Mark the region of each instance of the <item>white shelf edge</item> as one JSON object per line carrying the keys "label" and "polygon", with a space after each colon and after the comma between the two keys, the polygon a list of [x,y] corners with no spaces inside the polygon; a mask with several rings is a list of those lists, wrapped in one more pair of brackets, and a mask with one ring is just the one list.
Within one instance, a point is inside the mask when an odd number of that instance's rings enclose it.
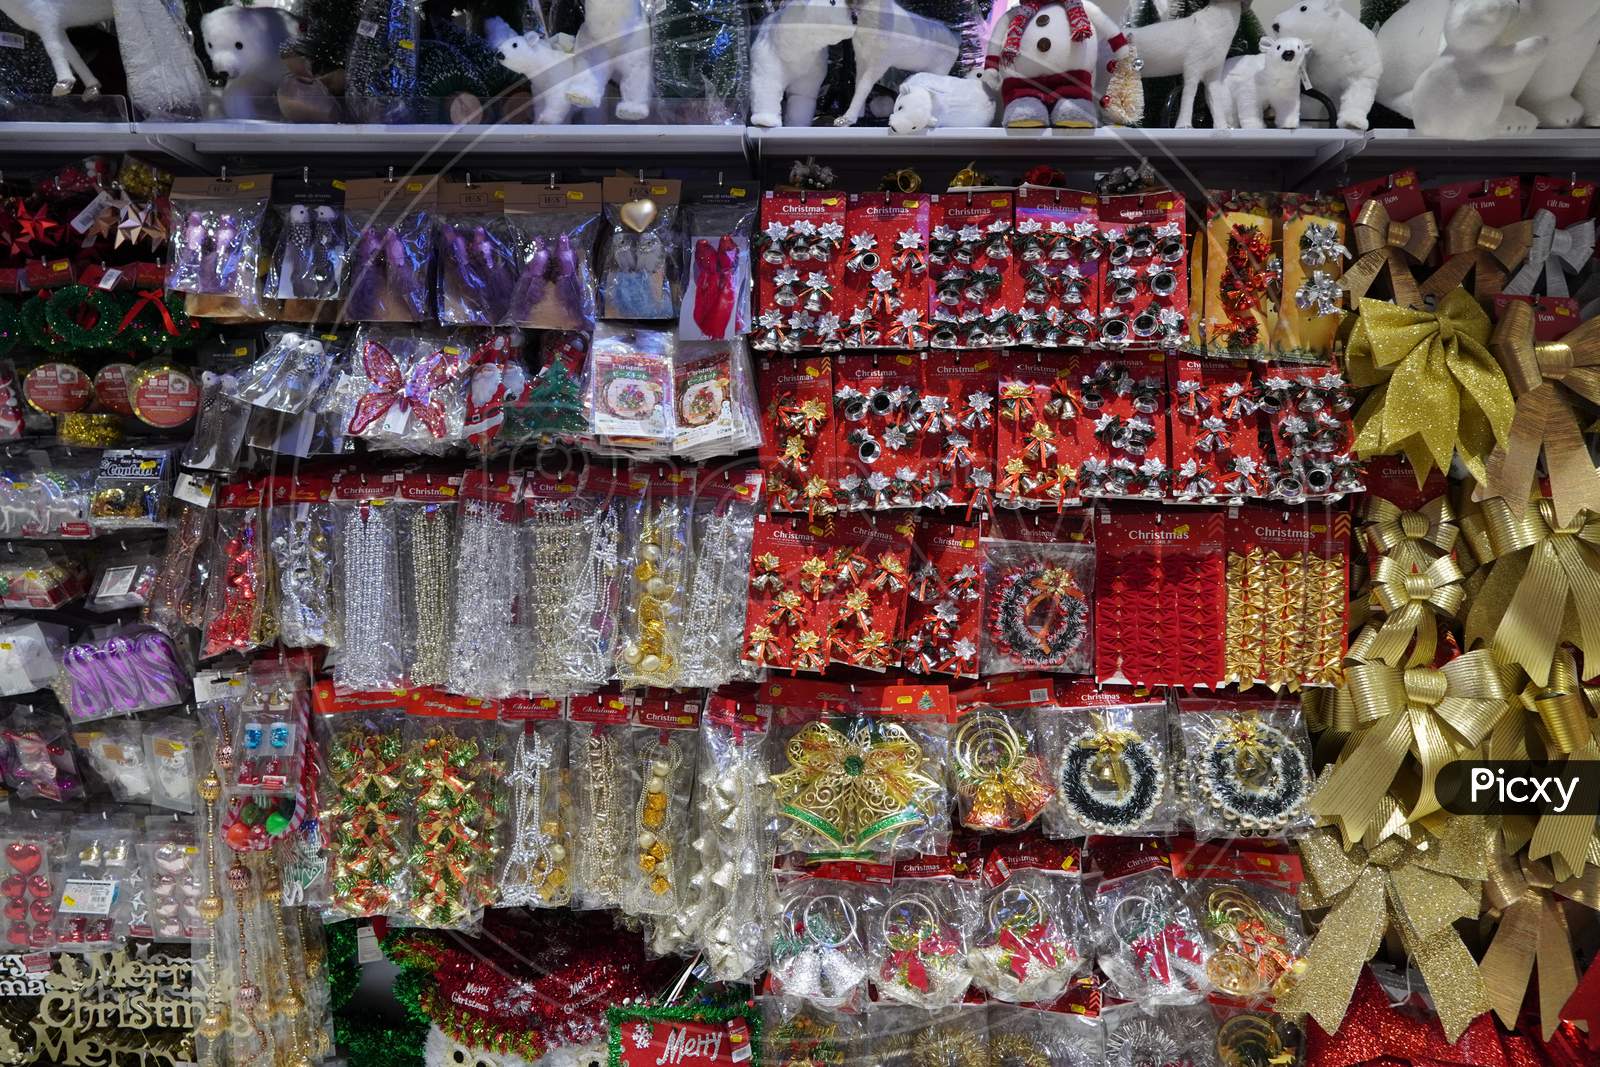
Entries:
{"label": "white shelf edge", "polygon": [[195,123],[137,123],[134,128],[141,134],[164,137],[190,145],[197,152],[210,155],[227,154],[321,153],[339,155],[377,155],[395,152],[489,152],[513,155],[563,154],[624,155],[635,151],[654,152],[744,154],[744,126],[684,126],[616,124],[583,126],[543,126],[528,124],[461,126],[444,124],[397,127],[361,124],[296,124],[204,121]]}

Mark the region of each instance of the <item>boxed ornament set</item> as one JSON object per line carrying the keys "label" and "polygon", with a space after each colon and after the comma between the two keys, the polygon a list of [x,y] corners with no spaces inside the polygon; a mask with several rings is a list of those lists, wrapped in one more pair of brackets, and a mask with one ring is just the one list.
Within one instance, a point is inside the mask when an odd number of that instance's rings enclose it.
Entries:
{"label": "boxed ornament set", "polygon": [[[1463,804],[1460,768],[1493,759],[1578,775],[1595,759],[1596,415],[1592,184],[1578,176],[1510,175],[1433,184],[1409,169],[1319,194],[1070,185],[1041,168],[1015,187],[971,177],[939,192],[902,171],[877,190],[805,167],[773,189],[701,172],[274,175],[263,167],[195,178],[96,157],[0,189],[0,777],[4,778],[0,1058],[49,1064],[129,1051],[197,1063],[1008,1064],[1134,1065],[1584,1064],[1595,1057],[1595,817],[1533,804],[1486,812]],[[1099,106],[1078,77],[1034,83],[1043,8],[993,21],[988,65],[1010,119],[1078,117]],[[423,113],[384,50],[443,31],[415,9],[356,33],[341,104],[397,121]],[[671,52],[648,69],[611,57],[619,99],[577,67],[545,102],[596,100],[627,122],[650,118]],[[1139,38],[1070,3],[1061,37],[1126,81]],[[874,13],[858,4],[844,107],[867,107]],[[361,967],[389,959],[404,1019],[375,1013]],[[926,41],[976,62],[985,23],[976,13],[946,40],[928,15]],[[506,23],[503,54],[559,45]],[[900,92],[955,106],[954,87],[910,79]],[[1144,32],[1143,73],[1162,76],[1161,33]],[[1226,3],[1181,13],[1199,42]],[[77,1014],[139,982],[119,1016]],[[711,34],[745,15],[695,9]]]}

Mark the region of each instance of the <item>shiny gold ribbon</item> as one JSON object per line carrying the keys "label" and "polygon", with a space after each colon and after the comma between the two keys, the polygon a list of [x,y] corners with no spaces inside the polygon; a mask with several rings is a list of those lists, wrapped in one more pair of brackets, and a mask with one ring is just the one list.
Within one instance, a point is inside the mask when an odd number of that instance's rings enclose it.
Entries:
{"label": "shiny gold ribbon", "polygon": [[1425,567],[1435,559],[1452,551],[1460,535],[1453,507],[1445,496],[1436,497],[1413,511],[1403,510],[1384,498],[1369,494],[1364,500],[1362,531],[1373,555],[1390,557],[1407,566]]}
{"label": "shiny gold ribbon", "polygon": [[1403,452],[1412,462],[1420,487],[1433,467],[1447,471],[1456,452],[1476,479],[1484,480],[1484,462],[1497,443],[1507,442],[1515,404],[1504,373],[1485,347],[1491,330],[1488,318],[1476,300],[1458,288],[1441,299],[1435,311],[1412,310],[1384,301],[1363,299],[1347,353],[1352,381],[1359,385],[1377,384],[1357,414],[1355,450],[1362,458]]}
{"label": "shiny gold ribbon", "polygon": [[[1538,967],[1539,1009],[1543,1034],[1548,1041],[1559,1024],[1561,1009],[1579,982],[1565,911],[1557,894],[1556,880],[1549,866],[1536,860],[1514,858],[1509,849],[1492,850],[1484,891],[1485,905],[1498,920],[1493,939],[1479,966],[1495,1013],[1507,1028],[1515,1028],[1535,963]],[[1600,907],[1600,901],[1578,898],[1580,903],[1592,908]]]}
{"label": "shiny gold ribbon", "polygon": [[1411,268],[1411,262],[1421,263],[1427,259],[1437,242],[1439,232],[1437,220],[1431,212],[1426,212],[1407,222],[1397,222],[1391,219],[1386,207],[1377,200],[1369,200],[1362,206],[1353,228],[1353,243],[1358,257],[1343,274],[1341,281],[1354,300],[1362,300],[1387,266],[1395,302],[1406,307],[1421,307],[1422,295]]}
{"label": "shiny gold ribbon", "polygon": [[1508,303],[1492,337],[1491,350],[1504,370],[1516,400],[1508,441],[1495,449],[1486,466],[1487,477],[1477,490],[1476,497],[1501,496],[1520,517],[1534,488],[1539,458],[1542,452],[1558,522],[1570,522],[1583,508],[1600,513],[1600,473],[1590,458],[1570,393],[1594,403],[1600,403],[1600,318],[1583,323],[1559,342],[1536,343],[1533,306],[1521,300]]}
{"label": "shiny gold ribbon", "polygon": [[[1595,734],[1598,722],[1592,713],[1597,695],[1581,686],[1571,649],[1562,646],[1552,662],[1549,682],[1544,685],[1528,684],[1519,695],[1523,716],[1507,716],[1491,735],[1486,749],[1488,759],[1584,762],[1600,761],[1600,741]],[[1526,846],[1531,860],[1551,860],[1557,878],[1566,878],[1583,873],[1598,825],[1593,814],[1549,812],[1523,822],[1531,824],[1531,830],[1505,835],[1519,847]]]}
{"label": "shiny gold ribbon", "polygon": [[1533,236],[1533,220],[1524,220],[1501,228],[1486,225],[1476,207],[1469,205],[1455,212],[1445,229],[1443,247],[1445,261],[1420,288],[1423,295],[1437,298],[1463,284],[1468,273],[1475,269],[1474,294],[1479,300],[1487,300],[1502,291],[1510,274],[1528,255]]}
{"label": "shiny gold ribbon", "polygon": [[1465,636],[1469,647],[1486,641],[1504,661],[1521,666],[1536,684],[1548,685],[1557,648],[1564,640],[1576,646],[1582,657],[1582,677],[1600,670],[1600,519],[1586,512],[1576,523],[1558,524],[1551,501],[1545,499],[1518,517],[1503,498],[1484,500],[1482,507],[1487,537],[1494,561],[1483,584],[1474,597],[1466,619]]}
{"label": "shiny gold ribbon", "polygon": [[1351,640],[1348,658],[1356,662],[1379,661],[1395,666],[1432,664],[1438,648],[1438,615],[1454,619],[1465,599],[1463,576],[1451,556],[1442,556],[1419,568],[1389,557],[1380,557],[1373,566],[1370,601],[1380,607],[1385,617],[1381,625],[1367,625]]}
{"label": "shiny gold ribbon", "polygon": [[1332,713],[1349,736],[1339,757],[1308,804],[1320,823],[1335,823],[1346,842],[1378,842],[1399,832],[1397,821],[1380,821],[1387,810],[1386,797],[1410,757],[1420,778],[1416,801],[1403,814],[1409,824],[1441,810],[1435,791],[1436,777],[1446,764],[1478,747],[1507,710],[1509,697],[1500,669],[1489,650],[1477,649],[1454,659],[1439,669],[1416,667],[1405,670],[1379,662],[1359,664],[1347,670],[1342,700],[1335,699]]}
{"label": "shiny gold ribbon", "polygon": [[1371,850],[1359,846],[1345,852],[1335,831],[1322,828],[1300,843],[1307,879],[1300,892],[1304,910],[1329,909],[1306,956],[1306,968],[1298,981],[1277,1000],[1277,1011],[1290,1016],[1309,1014],[1331,1035],[1339,1029],[1363,966],[1378,951],[1386,931],[1394,930],[1427,984],[1448,1040],[1454,1041],[1491,1004],[1478,966],[1451,924],[1480,914],[1480,884],[1487,875],[1488,831],[1479,817],[1459,816],[1440,819],[1430,833],[1418,829],[1411,839],[1390,838]]}

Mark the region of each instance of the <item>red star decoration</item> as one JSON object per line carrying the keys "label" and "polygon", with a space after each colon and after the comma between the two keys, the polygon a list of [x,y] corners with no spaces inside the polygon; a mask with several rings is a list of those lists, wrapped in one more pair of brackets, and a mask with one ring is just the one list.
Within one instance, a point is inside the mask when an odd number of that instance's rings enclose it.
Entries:
{"label": "red star decoration", "polygon": [[49,217],[48,208],[41,203],[36,213],[30,214],[26,204],[18,203],[16,211],[17,234],[11,238],[12,250],[26,255],[37,251],[34,245],[50,246],[56,242],[55,233],[62,227],[58,221]]}

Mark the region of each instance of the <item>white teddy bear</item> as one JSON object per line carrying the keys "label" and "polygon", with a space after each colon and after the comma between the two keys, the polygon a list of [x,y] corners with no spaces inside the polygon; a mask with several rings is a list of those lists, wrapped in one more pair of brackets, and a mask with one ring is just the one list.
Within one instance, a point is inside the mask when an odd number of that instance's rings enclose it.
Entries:
{"label": "white teddy bear", "polygon": [[986,127],[992,124],[996,102],[978,74],[960,77],[917,72],[901,83],[889,121],[890,128],[898,133],[911,133],[936,127]]}
{"label": "white teddy bear", "polygon": [[1305,80],[1304,70],[1311,47],[1298,37],[1264,38],[1260,40],[1258,54],[1238,57],[1226,62],[1224,82],[1227,92],[1223,95],[1234,113],[1217,125],[1249,129],[1265,128],[1265,112],[1270,108],[1276,127],[1284,129],[1297,129],[1300,123],[1301,98]]}
{"label": "white teddy bear", "polygon": [[762,21],[751,47],[751,124],[758,127],[810,126],[815,115],[817,98],[827,73],[827,48],[852,38],[856,25],[846,0],[789,0]]}
{"label": "white teddy bear", "polygon": [[502,19],[490,17],[485,24],[487,38],[501,64],[527,78],[532,91],[533,121],[538,124],[558,124],[566,122],[576,109],[571,99],[572,94],[586,95],[599,92],[594,86],[594,74],[588,67],[580,66],[574,55],[575,41],[571,34],[562,34],[547,38],[535,31],[520,35],[514,33]]}
{"label": "white teddy bear", "polygon": [[[1541,35],[1527,37],[1510,44],[1495,43],[1520,12],[1520,0],[1455,0],[1446,19],[1441,53],[1421,74],[1411,95],[1412,118],[1418,131],[1431,136],[1467,139],[1485,138],[1500,130],[1519,127],[1505,109],[1514,103],[1506,97],[1503,78],[1540,61],[1548,51],[1549,39]],[[1496,122],[1486,121],[1487,116],[1496,116]]]}
{"label": "white teddy bear", "polygon": [[296,33],[295,19],[289,12],[279,8],[224,6],[205,14],[200,23],[202,39],[213,69],[228,78],[221,97],[223,114],[230,119],[277,119],[281,116],[276,97],[279,84],[288,73],[280,54],[281,46]]}
{"label": "white teddy bear", "polygon": [[589,0],[584,6],[584,20],[576,35],[574,50],[578,65],[588,67],[588,77],[575,78],[568,86],[567,97],[578,108],[600,107],[606,86],[615,80],[620,96],[614,111],[615,117],[624,121],[639,121],[648,117],[653,95],[652,31],[640,0]]}
{"label": "white teddy bear", "polygon": [[1351,130],[1367,130],[1369,113],[1377,92],[1383,66],[1376,35],[1341,5],[1341,0],[1301,0],[1283,11],[1271,24],[1271,31],[1276,37],[1295,36],[1305,41],[1311,50],[1306,67],[1306,73],[1312,87],[1328,95],[1337,105],[1337,125]]}

